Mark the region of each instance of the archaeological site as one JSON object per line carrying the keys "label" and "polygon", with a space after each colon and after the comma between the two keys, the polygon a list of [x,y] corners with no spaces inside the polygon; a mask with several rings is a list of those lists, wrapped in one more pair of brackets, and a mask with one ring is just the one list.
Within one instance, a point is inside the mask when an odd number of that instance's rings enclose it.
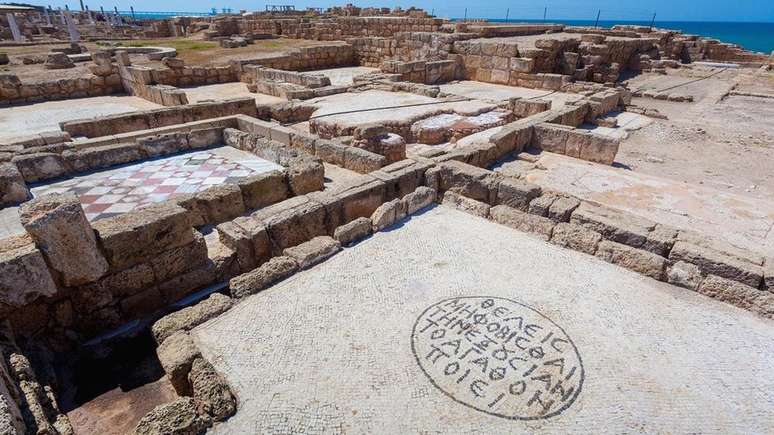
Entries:
{"label": "archaeological site", "polygon": [[146,20],[98,8],[75,11],[0,5],[0,338],[0,434],[158,434],[673,433],[774,434],[774,55],[747,51],[740,46],[656,26],[617,25],[612,27],[442,19],[422,9],[337,7],[324,10],[278,7],[260,11]]}

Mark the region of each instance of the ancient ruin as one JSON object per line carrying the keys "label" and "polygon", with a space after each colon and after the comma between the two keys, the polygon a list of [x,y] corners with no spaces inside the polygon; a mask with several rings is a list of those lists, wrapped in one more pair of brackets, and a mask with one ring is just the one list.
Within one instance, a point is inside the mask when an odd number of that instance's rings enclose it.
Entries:
{"label": "ancient ruin", "polygon": [[418,9],[360,8],[350,5],[323,10],[278,7],[261,12],[146,20],[111,11],[8,7],[0,27],[0,434],[375,433],[596,433],[769,433],[774,432],[774,183],[774,57],[715,40],[661,28],[619,25],[611,28],[447,20]]}

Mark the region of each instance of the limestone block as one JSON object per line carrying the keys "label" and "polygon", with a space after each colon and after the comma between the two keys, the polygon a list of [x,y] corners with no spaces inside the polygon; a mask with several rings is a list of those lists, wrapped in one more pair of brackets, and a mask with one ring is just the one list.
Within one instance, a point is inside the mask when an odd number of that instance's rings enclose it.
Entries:
{"label": "limestone block", "polygon": [[337,253],[341,248],[340,243],[336,240],[327,236],[318,236],[308,241],[296,246],[288,248],[283,251],[283,255],[295,259],[300,269],[305,269],[323,261]]}
{"label": "limestone block", "polygon": [[65,174],[67,171],[61,156],[54,153],[33,153],[35,154],[19,155],[11,160],[16,166],[21,173],[26,182],[34,182],[59,177]]}
{"label": "limestone block", "polygon": [[598,245],[603,238],[600,234],[575,224],[560,222],[554,227],[551,242],[557,245],[592,255],[596,253]]}
{"label": "limestone block", "polygon": [[135,144],[120,144],[116,145],[109,145],[90,148],[77,151],[66,151],[61,154],[64,159],[68,168],[74,172],[82,172],[106,168],[139,160],[144,158],[143,154],[139,145]]}
{"label": "limestone block", "polygon": [[763,269],[761,266],[746,262],[706,247],[695,245],[691,243],[683,241],[678,241],[673,247],[669,255],[669,259],[676,262],[681,261],[697,265],[703,274],[714,275],[724,278],[734,280],[755,288],[759,287],[763,278]]}
{"label": "limestone block", "polygon": [[374,232],[379,231],[394,224],[396,220],[396,216],[400,213],[405,214],[405,206],[400,199],[395,199],[379,206],[371,216],[370,220],[371,220]]}
{"label": "limestone block", "polygon": [[172,248],[157,254],[149,261],[157,281],[161,282],[173,277],[184,273],[201,266],[208,260],[207,251],[207,247],[203,236],[197,230],[191,230],[193,234],[193,241],[188,244]]}
{"label": "limestone block", "polygon": [[241,190],[236,184],[220,184],[196,193],[190,201],[181,202],[182,206],[189,210],[192,225],[197,226],[220,223],[234,218],[244,213],[245,209]]}
{"label": "limestone block", "polygon": [[27,236],[6,238],[0,241],[0,305],[4,304],[13,307],[22,307],[41,297],[54,296],[57,292],[57,288],[42,254]]}
{"label": "limestone block", "polygon": [[95,236],[77,197],[73,193],[43,195],[25,203],[20,208],[20,220],[25,229],[45,256],[50,266],[57,271],[64,285],[69,287],[96,281],[108,271],[108,263],[97,247]]}
{"label": "limestone block", "polygon": [[97,283],[88,286],[95,286],[100,289],[94,291],[99,291],[111,294],[116,298],[121,298],[133,295],[146,288],[152,286],[155,282],[155,276],[149,263],[142,263],[101,278]]}
{"label": "limestone block", "polygon": [[415,213],[429,206],[435,202],[437,193],[434,189],[424,186],[420,186],[415,191],[405,195],[401,201],[406,213],[410,215]]}
{"label": "limestone block", "polygon": [[488,204],[465,197],[452,191],[446,191],[443,196],[442,204],[448,206],[455,208],[461,211],[481,217],[485,218],[489,217],[490,207]]}
{"label": "limestone block", "polygon": [[667,271],[667,281],[671,284],[686,288],[693,290],[696,290],[702,279],[701,271],[696,265],[682,261],[678,261],[668,266]]}
{"label": "limestone block", "polygon": [[188,333],[184,331],[179,331],[171,335],[161,343],[157,349],[157,355],[160,363],[167,375],[176,392],[180,395],[191,396],[191,388],[188,378],[193,362],[197,358],[202,357],[199,350]]}
{"label": "limestone block", "polygon": [[521,231],[535,234],[538,237],[546,241],[550,240],[555,223],[549,219],[540,216],[529,214],[517,209],[503,205],[498,205],[490,209],[490,215],[491,219],[498,223]]}
{"label": "limestone block", "polygon": [[497,205],[504,205],[524,211],[528,211],[530,202],[541,195],[542,189],[537,185],[522,180],[510,178],[505,178],[499,185],[497,196]]}
{"label": "limestone block", "polygon": [[646,219],[621,211],[587,202],[583,202],[572,214],[571,222],[602,234],[606,239],[638,248],[644,245],[651,230],[655,228],[655,223]]}
{"label": "limestone block", "polygon": [[61,52],[49,52],[44,66],[47,69],[64,69],[76,67],[73,62],[65,53]]}
{"label": "limestone block", "polygon": [[580,201],[575,198],[564,196],[558,196],[555,201],[552,202],[548,210],[548,217],[558,222],[567,222],[569,221],[574,210],[580,205]]}
{"label": "limestone block", "polygon": [[316,202],[323,206],[325,213],[325,225],[326,235],[332,235],[337,227],[344,223],[343,206],[342,200],[340,198],[329,191],[316,191],[306,195],[311,201]]}
{"label": "limestone block", "polygon": [[741,262],[745,262],[757,265],[763,265],[765,258],[761,255],[748,249],[741,248],[721,240],[711,238],[705,234],[694,231],[686,230],[678,230],[677,240],[687,242],[694,245],[701,246],[734,258]]}
{"label": "limestone block", "polygon": [[383,203],[385,196],[385,183],[372,177],[364,176],[360,178],[333,189],[332,193],[341,199],[343,211],[343,222],[349,222],[360,217],[370,217],[377,208]]}
{"label": "limestone block", "polygon": [[272,171],[244,178],[236,182],[242,193],[243,201],[247,210],[252,210],[267,206],[281,201],[289,197],[290,193],[287,185],[285,181],[285,174],[280,171]]}
{"label": "limestone block", "polygon": [[738,282],[713,275],[708,275],[698,287],[697,292],[704,295],[753,312],[769,319],[774,319],[774,296],[769,292],[765,292]]}
{"label": "limestone block", "polygon": [[155,322],[152,327],[152,333],[157,344],[161,344],[171,335],[179,331],[188,331],[201,324],[223,313],[231,308],[233,302],[231,298],[225,295],[218,293],[214,293],[207,298],[192,306],[184,308],[181,310],[167,315]]}
{"label": "limestone block", "polygon": [[528,212],[534,214],[545,217],[548,217],[548,213],[551,206],[559,197],[557,194],[548,192],[540,196],[535,198],[529,203]]}
{"label": "limestone block", "polygon": [[189,381],[192,387],[192,392],[198,413],[210,416],[215,421],[222,421],[233,415],[236,411],[236,401],[225,379],[215,371],[211,364],[202,358],[198,358],[193,362],[189,377]]}
{"label": "limestone block", "polygon": [[326,208],[318,202],[310,200],[308,196],[298,196],[264,208],[252,214],[252,218],[259,220],[265,225],[272,243],[273,252],[278,255],[286,248],[297,245],[317,236],[329,234],[326,223]]}
{"label": "limestone block", "polygon": [[346,224],[340,226],[335,229],[334,238],[343,246],[348,246],[370,235],[372,231],[372,221],[368,218],[362,217],[354,220]]}
{"label": "limestone block", "polygon": [[321,139],[314,141],[314,152],[317,157],[328,163],[344,167],[345,163],[345,152],[347,147],[341,144],[328,140]]}
{"label": "limestone block", "polygon": [[439,192],[445,192],[450,190],[476,200],[492,204],[496,198],[501,176],[490,171],[460,162],[454,161],[446,161],[428,170],[425,174],[427,186],[435,188],[434,184],[438,183],[436,190]]}
{"label": "limestone block", "polygon": [[31,196],[22,175],[14,164],[10,163],[0,163],[0,207],[20,203],[26,200]]}
{"label": "limestone block", "polygon": [[199,149],[223,144],[223,128],[216,128],[197,129],[193,130],[188,133],[188,146],[192,149]]}
{"label": "limestone block", "polygon": [[141,138],[137,139],[137,143],[141,149],[143,153],[149,157],[154,157],[163,156],[179,152],[190,148],[187,135],[180,133],[170,133]]}
{"label": "limestone block", "polygon": [[595,255],[603,260],[642,274],[658,280],[663,280],[666,266],[666,259],[662,257],[649,252],[618,243],[607,240],[603,240],[599,244]]}
{"label": "limestone block", "polygon": [[642,249],[649,251],[662,256],[667,256],[676,241],[678,231],[676,229],[660,224],[656,224],[655,228],[648,233],[645,242],[642,246]]}
{"label": "limestone block", "polygon": [[[560,154],[567,154],[567,142],[572,130],[565,126],[550,124],[536,124],[534,130],[532,145],[542,150]],[[579,153],[575,153],[578,155],[570,155],[575,157],[579,157]]]}
{"label": "limestone block", "polygon": [[120,270],[136,264],[144,262],[163,251],[188,244],[194,240],[187,212],[184,208],[168,202],[152,205],[120,215],[109,218],[98,220],[92,224],[109,263],[114,270]]}
{"label": "limestone block", "polygon": [[142,418],[135,429],[135,435],[154,435],[165,434],[196,435],[204,433],[212,424],[210,417],[205,414],[198,414],[194,399],[190,397],[181,397],[175,401],[157,406]]}
{"label": "limestone block", "polygon": [[219,234],[220,241],[226,246],[236,252],[238,262],[242,271],[246,272],[255,268],[267,260],[271,254],[271,245],[267,230],[261,221],[252,217],[240,217],[231,222],[227,222],[217,226],[217,230]]}
{"label": "limestone block", "polygon": [[396,198],[400,198],[414,191],[418,187],[423,185],[425,171],[434,165],[431,161],[407,159],[382,167],[380,170],[372,172],[369,175],[380,180],[385,183],[386,190],[385,193],[386,199],[390,200]]}
{"label": "limestone block", "polygon": [[274,257],[256,269],[244,274],[238,276],[230,280],[229,285],[231,295],[236,298],[241,298],[256,293],[293,274],[298,270],[298,264],[293,258],[282,256]]}
{"label": "limestone block", "polygon": [[180,275],[178,275],[164,282],[159,282],[158,288],[167,304],[176,303],[193,292],[201,289],[212,284],[216,278],[216,274],[215,265],[211,262],[207,262],[204,266],[196,268]]}
{"label": "limestone block", "polygon": [[510,152],[520,152],[524,150],[528,144],[532,143],[533,134],[534,130],[533,123],[526,119],[507,124],[496,133],[490,137],[489,141],[497,146],[498,157],[501,157]]}
{"label": "limestone block", "polygon": [[388,160],[385,156],[357,147],[344,147],[343,160],[343,167],[363,174],[378,170],[379,169],[387,164]]}
{"label": "limestone block", "polygon": [[321,162],[308,158],[296,158],[291,161],[287,171],[287,175],[290,187],[292,191],[295,195],[301,195],[312,192],[322,190],[324,185],[324,168]]}

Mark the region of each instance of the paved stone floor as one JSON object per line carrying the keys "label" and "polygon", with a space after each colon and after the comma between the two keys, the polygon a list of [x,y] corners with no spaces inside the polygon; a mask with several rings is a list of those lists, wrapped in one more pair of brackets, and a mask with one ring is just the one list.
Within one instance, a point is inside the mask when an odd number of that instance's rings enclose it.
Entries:
{"label": "paved stone floor", "polygon": [[666,224],[680,228],[694,230],[725,240],[742,248],[770,255],[774,254],[774,202],[739,195],[708,187],[687,183],[629,170],[590,163],[551,153],[542,153],[539,163],[540,169],[530,171],[525,179],[546,188],[566,192],[581,198],[598,202]]}
{"label": "paved stone floor", "polygon": [[17,105],[0,108],[0,143],[11,141],[15,138],[48,131],[60,131],[59,123],[64,121],[159,108],[163,107],[138,97],[123,95],[111,96],[93,97],[71,100],[53,101],[24,105]]}
{"label": "paved stone floor", "polygon": [[458,98],[453,98],[454,102],[440,102],[436,99],[420,95],[403,92],[393,92],[378,90],[369,90],[364,92],[354,93],[344,93],[307,100],[307,103],[317,106],[317,110],[313,113],[313,117],[323,117],[320,121],[325,124],[338,126],[342,128],[353,128],[368,123],[408,123],[443,112],[454,112],[466,115],[476,115],[480,113],[493,110],[496,106],[492,103],[476,100],[462,101]]}
{"label": "paved stone floor", "polygon": [[228,380],[240,400],[238,414],[212,430],[216,433],[634,433],[774,433],[774,324],[742,310],[636,274],[573,251],[562,249],[489,221],[438,206],[338,254],[328,261],[243,301],[227,313],[193,330],[202,352]]}

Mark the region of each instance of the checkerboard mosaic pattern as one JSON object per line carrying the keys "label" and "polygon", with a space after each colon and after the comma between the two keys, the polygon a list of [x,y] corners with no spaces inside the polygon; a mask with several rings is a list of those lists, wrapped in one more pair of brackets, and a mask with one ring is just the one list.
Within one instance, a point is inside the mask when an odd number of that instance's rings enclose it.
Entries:
{"label": "checkerboard mosaic pattern", "polygon": [[88,219],[92,221],[113,216],[127,212],[151,203],[160,202],[179,195],[197,192],[218,184],[231,183],[257,172],[210,152],[203,151],[157,160],[149,161],[125,167],[74,178],[33,189],[33,195],[72,192],[78,196]]}

